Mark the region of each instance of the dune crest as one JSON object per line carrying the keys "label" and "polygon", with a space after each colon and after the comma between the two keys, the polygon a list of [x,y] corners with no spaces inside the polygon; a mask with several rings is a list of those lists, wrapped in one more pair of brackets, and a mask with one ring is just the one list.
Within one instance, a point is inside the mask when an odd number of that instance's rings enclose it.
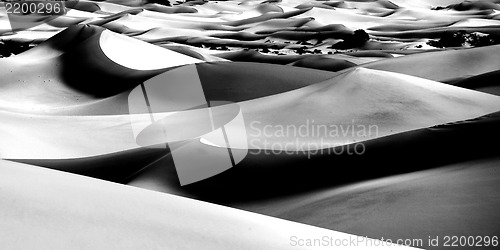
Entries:
{"label": "dune crest", "polygon": [[[245,118],[249,120],[247,127],[247,133],[256,137],[248,139],[255,142],[253,146],[257,148],[267,148],[263,143],[296,145],[296,133],[282,133],[288,131],[287,127],[298,128],[302,126],[308,126],[312,128],[321,129],[321,135],[310,135],[299,137],[300,141],[323,147],[330,145],[340,145],[362,141],[388,135],[446,123],[474,118],[495,112],[500,110],[500,97],[448,85],[441,83],[406,75],[361,68],[358,68],[320,83],[282,94],[248,101],[240,103]],[[350,129],[352,124],[363,125],[365,129],[373,125],[377,128],[376,132],[363,130],[359,131],[355,130],[343,135],[336,132],[339,128]],[[319,143],[320,138],[323,145]]]}

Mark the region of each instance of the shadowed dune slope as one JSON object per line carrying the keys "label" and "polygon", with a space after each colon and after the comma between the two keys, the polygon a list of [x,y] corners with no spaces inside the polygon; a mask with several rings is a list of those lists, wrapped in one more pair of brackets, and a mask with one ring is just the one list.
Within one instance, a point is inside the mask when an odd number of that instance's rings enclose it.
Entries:
{"label": "shadowed dune slope", "polygon": [[[136,86],[141,82],[161,72],[163,68],[199,62],[199,60],[124,36],[119,36],[97,26],[76,25],[60,33],[41,45],[17,56],[0,60],[0,73],[3,77],[0,81],[2,107],[13,110],[24,110],[30,112],[47,112],[54,108],[65,109],[72,106],[88,103],[121,93]],[[133,69],[135,59],[127,59],[122,57],[132,54],[139,54],[143,57],[136,58],[149,68]],[[121,41],[124,46],[112,48],[116,43]],[[154,58],[170,58],[160,61]],[[149,56],[154,59],[146,60]]]}
{"label": "shadowed dune slope", "polygon": [[465,88],[472,89],[483,92],[498,95],[500,95],[500,85],[498,81],[500,74],[500,70],[478,75],[462,80],[451,83],[454,85]]}
{"label": "shadowed dune slope", "polygon": [[364,142],[363,155],[354,154],[357,146],[351,145],[331,150],[313,151],[306,154],[275,150],[253,150],[241,164],[220,175],[185,188],[179,188],[172,159],[168,157],[154,163],[129,182],[130,185],[199,199],[285,219],[327,228],[389,239],[424,239],[430,235],[442,237],[450,232],[461,235],[473,230],[485,235],[495,235],[499,228],[491,219],[497,217],[498,193],[498,150],[487,142],[500,139],[498,128],[500,121],[499,112],[479,118],[397,134]]}
{"label": "shadowed dune slope", "polygon": [[[500,229],[500,225],[491,222],[500,220],[497,209],[500,204],[500,173],[499,169],[500,159],[498,155],[494,158],[488,158],[474,161],[448,165],[436,169],[401,175],[364,182],[335,189],[327,190],[296,199],[287,200],[282,206],[282,211],[272,211],[277,217],[322,227],[375,237],[383,237],[387,239],[423,239],[422,247],[429,249],[444,249],[440,246],[430,247],[427,241],[429,236],[443,238],[449,234],[456,235],[466,234],[472,231],[481,235],[495,235]],[[464,247],[464,249],[474,249],[478,247]]]}
{"label": "shadowed dune slope", "polygon": [[[175,248],[200,249],[290,249],[290,236],[298,234],[302,237],[319,238],[325,235],[348,239],[350,235],[225,207],[175,196],[162,194],[66,173],[0,160],[0,196],[5,203],[0,214],[2,222],[0,226],[4,235],[2,246],[13,249],[25,249],[29,248],[58,249],[72,248],[76,245],[89,248],[124,249],[146,248],[151,249]],[[297,249],[314,249],[310,247],[297,247]],[[23,240],[30,234],[30,240]]]}

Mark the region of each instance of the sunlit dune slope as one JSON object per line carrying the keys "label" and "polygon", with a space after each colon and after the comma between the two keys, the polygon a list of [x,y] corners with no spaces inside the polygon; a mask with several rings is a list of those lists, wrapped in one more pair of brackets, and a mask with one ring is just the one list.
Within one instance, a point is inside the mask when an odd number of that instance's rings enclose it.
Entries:
{"label": "sunlit dune slope", "polygon": [[460,50],[455,50],[432,52],[411,55],[379,61],[363,65],[363,67],[400,73],[442,82],[465,78],[482,74],[500,69],[500,60],[497,59],[500,55],[500,45]]}
{"label": "sunlit dune slope", "polygon": [[331,132],[335,133],[339,126],[347,126],[354,123],[368,127],[374,124],[378,129],[376,137],[427,127],[449,122],[470,119],[500,110],[500,99],[496,96],[486,94],[406,75],[360,68],[358,68],[321,83],[286,93],[240,103],[244,115],[248,122],[247,131],[251,138],[255,140],[255,147],[264,147],[262,142],[277,143],[293,142],[297,139],[295,134],[283,134],[281,130],[287,130],[274,125],[280,124],[298,127],[305,124],[311,127],[329,127],[319,135],[310,135],[299,138],[300,142],[317,142],[320,138],[325,145],[359,141],[369,139],[370,135],[366,134],[339,136],[329,136]]}

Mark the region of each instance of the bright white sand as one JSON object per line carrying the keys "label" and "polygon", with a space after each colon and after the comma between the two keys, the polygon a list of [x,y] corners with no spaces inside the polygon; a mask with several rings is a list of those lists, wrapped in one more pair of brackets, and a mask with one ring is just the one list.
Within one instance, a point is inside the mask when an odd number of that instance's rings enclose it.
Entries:
{"label": "bright white sand", "polygon": [[[99,42],[100,47],[106,56],[115,63],[131,69],[140,70],[150,70],[166,68],[183,65],[198,63],[202,61],[159,47],[150,45],[135,39],[120,35],[115,34],[109,31],[105,31],[101,34]],[[132,48],[129,50],[124,51],[124,48]]]}

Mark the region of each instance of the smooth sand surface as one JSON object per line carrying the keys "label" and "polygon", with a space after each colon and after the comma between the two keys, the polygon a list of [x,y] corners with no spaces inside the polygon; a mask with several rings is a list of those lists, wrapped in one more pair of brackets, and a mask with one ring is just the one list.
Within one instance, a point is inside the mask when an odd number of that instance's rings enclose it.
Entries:
{"label": "smooth sand surface", "polygon": [[381,61],[374,62],[362,66],[369,68],[389,71],[411,75],[437,81],[448,81],[456,79],[465,78],[497,70],[500,66],[500,61],[496,60],[500,52],[500,45],[486,47],[469,49],[465,50],[432,52],[423,54],[417,54]]}

